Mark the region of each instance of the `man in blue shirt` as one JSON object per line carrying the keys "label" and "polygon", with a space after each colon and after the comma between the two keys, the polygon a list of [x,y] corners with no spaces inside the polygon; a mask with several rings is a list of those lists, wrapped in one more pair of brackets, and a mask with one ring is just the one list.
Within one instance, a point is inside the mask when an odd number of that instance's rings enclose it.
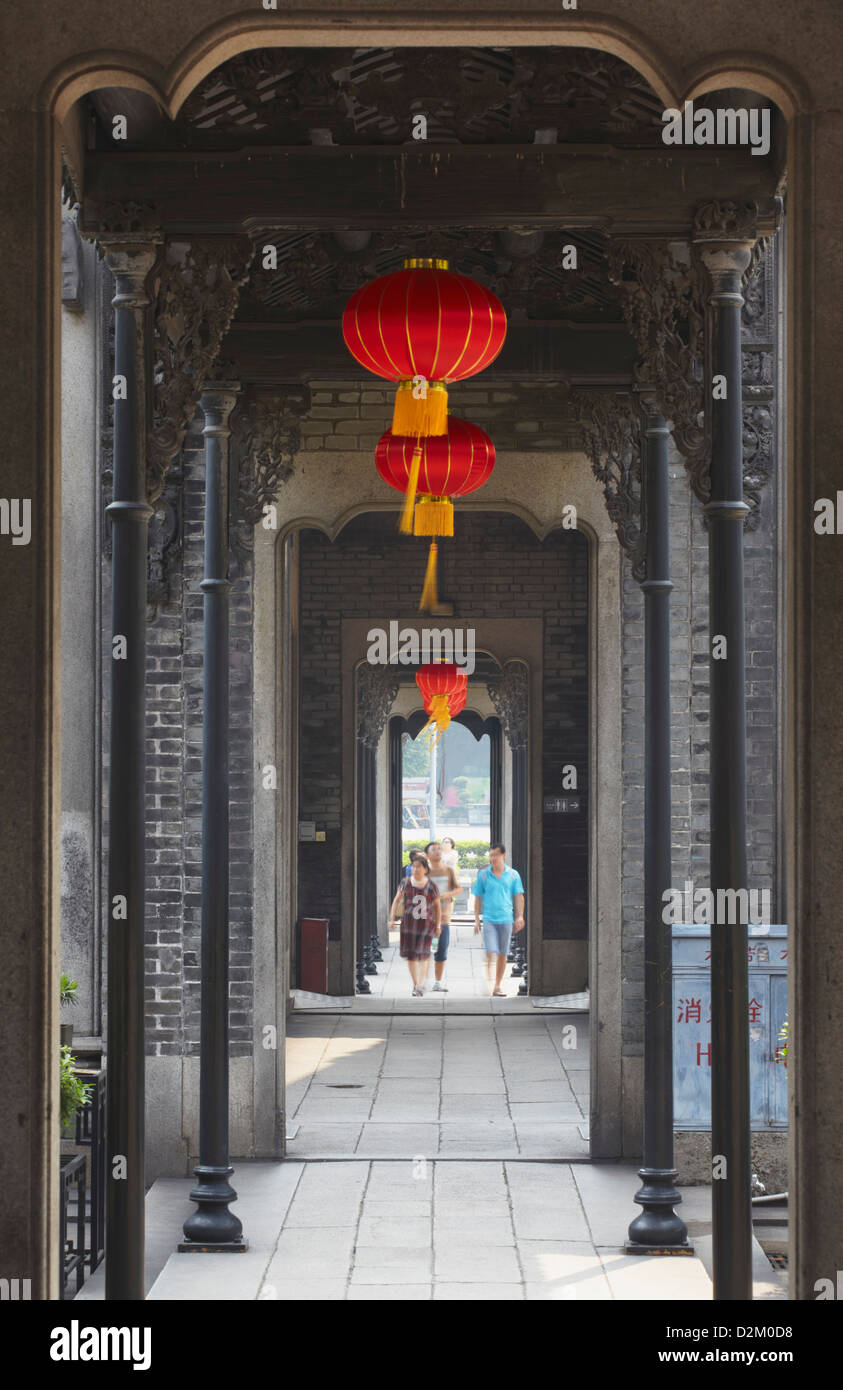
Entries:
{"label": "man in blue shirt", "polygon": [[517,932],[524,928],[524,889],[519,873],[505,864],[505,847],[501,842],[490,846],[490,867],[481,870],[472,886],[475,915],[475,935],[481,932],[480,920],[482,907],[484,945],[487,955],[487,973],[490,979],[494,968],[495,980],[492,995],[499,997],[506,997],[501,987],[513,930]]}

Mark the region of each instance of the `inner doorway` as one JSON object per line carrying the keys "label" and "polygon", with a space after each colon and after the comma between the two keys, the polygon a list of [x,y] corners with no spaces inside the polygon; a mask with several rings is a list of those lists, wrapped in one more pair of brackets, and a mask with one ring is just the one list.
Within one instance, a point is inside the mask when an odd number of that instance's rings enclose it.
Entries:
{"label": "inner doorway", "polygon": [[[493,713],[488,683],[499,675],[499,665],[490,655],[479,654],[468,684],[468,707],[458,714],[435,744],[427,736],[427,716],[421,705],[408,713],[394,713],[389,721],[390,843],[388,888],[390,900],[408,867],[412,851],[430,852],[432,872],[441,891],[459,895],[443,900],[443,930],[427,973],[424,993],[447,995],[449,1002],[489,995],[482,942],[475,933],[472,888],[478,874],[489,862],[489,847],[503,839],[504,795],[507,799],[507,823],[511,824],[511,758],[506,760],[500,717]],[[408,968],[398,953],[399,933],[383,922],[379,936],[382,946],[381,978],[369,980],[373,993],[382,998],[403,998],[407,992]],[[521,977],[524,952],[521,942],[515,940],[511,965]],[[396,704],[403,703],[415,686],[404,681]]]}
{"label": "inner doorway", "polygon": [[[583,792],[587,782],[587,547],[584,535],[559,529],[540,539],[518,517],[459,513],[454,546],[441,565],[442,592],[458,596],[460,613],[432,622],[414,617],[424,561],[396,535],[393,517],[363,514],[349,521],[334,539],[307,529],[300,536],[299,667],[300,711],[299,819],[326,824],[327,839],[299,843],[298,913],[330,917],[328,999],[297,1001],[287,1028],[289,1156],[587,1157],[589,1150],[589,1033],[587,1013],[543,998],[566,989],[567,957],[559,961],[559,926],[552,911],[547,942],[542,904],[544,795],[556,789],[565,763],[576,762]],[[488,766],[488,839],[495,828],[526,887],[529,943],[528,993],[519,996],[520,980],[508,973],[509,998],[491,998],[487,990],[411,998],[407,965],[399,959],[400,997],[387,998],[380,992],[396,947],[384,930],[404,859],[404,758],[425,723],[413,665],[382,665],[368,659],[373,630],[386,631],[396,610],[402,627],[471,627],[476,655],[461,732]],[[355,964],[374,928],[381,953],[367,996],[355,993]],[[473,910],[455,946],[478,951],[481,982],[485,953],[474,945]],[[436,826],[467,840],[472,829],[470,810],[462,826]],[[336,833],[326,813],[329,791],[339,812]],[[428,823],[408,827],[414,839],[429,839]],[[488,687],[499,680],[497,707]],[[447,752],[443,801],[450,780]]]}

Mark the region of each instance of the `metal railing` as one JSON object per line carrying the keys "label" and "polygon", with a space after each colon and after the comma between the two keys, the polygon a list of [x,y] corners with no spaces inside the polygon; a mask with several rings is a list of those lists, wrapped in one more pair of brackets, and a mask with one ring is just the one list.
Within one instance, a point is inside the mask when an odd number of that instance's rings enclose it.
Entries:
{"label": "metal railing", "polygon": [[[91,1151],[62,1156],[60,1170],[60,1233],[62,1260],[61,1298],[72,1297],[78,1292],[86,1278],[97,1268],[104,1256],[105,1240],[105,1146],[106,1070],[77,1066],[75,1070],[81,1081],[90,1087],[89,1103],[76,1112],[74,1143]],[[68,1235],[69,1225],[76,1231],[73,1240]]]}

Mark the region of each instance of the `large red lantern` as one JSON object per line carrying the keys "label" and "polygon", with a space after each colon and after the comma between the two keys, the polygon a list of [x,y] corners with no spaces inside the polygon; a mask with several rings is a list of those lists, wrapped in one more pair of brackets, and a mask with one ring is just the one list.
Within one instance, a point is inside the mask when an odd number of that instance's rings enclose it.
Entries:
{"label": "large red lantern", "polygon": [[449,270],[446,259],[406,259],[403,270],[382,276],[358,289],[349,301],[343,315],[343,335],[349,351],[365,369],[398,383],[392,429],[394,434],[418,437],[447,433],[447,382],[469,378],[491,364],[501,351],[506,333],[506,314],[499,300],[492,292],[469,277]]}
{"label": "large red lantern", "polygon": [[465,706],[467,695],[467,672],[452,662],[435,662],[422,665],[416,673],[416,682],[423,697],[424,707],[430,717],[424,728],[430,730],[431,741],[435,743],[447,728],[453,716]]}
{"label": "large red lantern", "polygon": [[454,535],[452,498],[467,495],[482,486],[492,473],[495,461],[495,445],[483,430],[469,422],[449,417],[447,434],[415,440],[388,432],[379,440],[375,453],[376,468],[382,479],[397,490],[406,493],[400,525],[402,532],[432,537],[420,611],[430,611],[437,606],[436,587],[437,548],[435,537]]}

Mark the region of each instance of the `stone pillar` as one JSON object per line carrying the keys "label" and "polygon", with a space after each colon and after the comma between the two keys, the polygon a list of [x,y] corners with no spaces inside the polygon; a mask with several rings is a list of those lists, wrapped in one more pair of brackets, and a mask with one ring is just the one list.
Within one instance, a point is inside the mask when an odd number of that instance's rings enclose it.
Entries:
{"label": "stone pillar", "polygon": [[25,102],[5,101],[6,138],[0,143],[0,177],[10,195],[0,205],[4,333],[0,342],[0,364],[8,405],[4,421],[3,497],[19,504],[21,520],[29,508],[31,536],[0,535],[0,589],[3,595],[3,660],[0,664],[0,804],[3,828],[0,838],[0,876],[3,910],[0,914],[0,947],[5,983],[0,1019],[0,1054],[3,1058],[6,1123],[3,1144],[3,1189],[0,1201],[0,1277],[29,1281],[33,1300],[58,1299],[59,1085],[59,817],[60,735],[59,712],[61,472],[58,400],[60,389],[60,223],[58,143],[52,118]]}
{"label": "stone pillar", "polygon": [[[746,695],[744,601],[744,519],[749,510],[743,495],[741,331],[741,278],[748,266],[754,240],[751,209],[742,220],[738,209],[725,235],[710,227],[701,238],[700,256],[708,276],[713,319],[711,373],[711,491],[704,510],[709,528],[710,696],[710,886],[716,903],[719,890],[747,888],[746,815]],[[752,1296],[752,1262],[747,923],[712,925],[711,941],[713,1226],[713,1279],[715,1300],[749,1300]]]}
{"label": "stone pillar", "polygon": [[106,1158],[106,1298],[110,1300],[143,1300],[145,1295],[144,1260],[144,920],[145,884],[145,718],[147,562],[148,522],[153,510],[146,499],[146,451],[148,386],[146,372],[147,310],[150,303],[146,282],[157,256],[157,240],[148,236],[143,239],[105,240],[106,260],[115,278],[114,435],[114,494],[107,513],[112,524],[112,635],[110,697],[108,900],[108,1092]]}
{"label": "stone pillar", "polygon": [[800,1300],[835,1297],[843,1247],[843,1203],[840,1198],[843,1110],[840,1063],[843,1052],[843,934],[840,927],[840,904],[843,899],[843,745],[840,728],[840,694],[843,676],[843,534],[818,534],[816,505],[822,498],[836,504],[841,483],[841,440],[843,436],[843,392],[840,388],[840,317],[843,304],[843,260],[840,235],[843,207],[840,161],[843,150],[843,114],[833,103],[814,114],[796,115],[790,124],[788,159],[788,439],[786,468],[787,662],[787,919],[790,939],[788,1084],[790,1113],[790,1297]]}
{"label": "stone pillar", "polygon": [[61,969],[79,982],[79,1005],[63,1010],[62,1022],[74,1026],[74,1050],[101,1045],[103,1028],[101,884],[101,657],[100,572],[101,558],[99,469],[91,463],[98,455],[101,359],[98,351],[106,293],[110,299],[112,281],[91,243],[80,240],[73,217],[65,211],[62,220],[62,581],[62,696],[61,700],[62,738],[62,920]]}

